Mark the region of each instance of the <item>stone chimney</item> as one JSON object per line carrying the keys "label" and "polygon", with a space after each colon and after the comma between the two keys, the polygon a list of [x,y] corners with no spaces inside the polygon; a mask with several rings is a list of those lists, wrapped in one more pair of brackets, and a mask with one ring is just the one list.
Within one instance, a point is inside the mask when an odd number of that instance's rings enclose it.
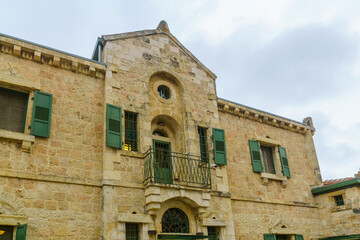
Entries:
{"label": "stone chimney", "polygon": [[360,169],[357,174],[354,174],[355,179],[356,178],[360,178]]}

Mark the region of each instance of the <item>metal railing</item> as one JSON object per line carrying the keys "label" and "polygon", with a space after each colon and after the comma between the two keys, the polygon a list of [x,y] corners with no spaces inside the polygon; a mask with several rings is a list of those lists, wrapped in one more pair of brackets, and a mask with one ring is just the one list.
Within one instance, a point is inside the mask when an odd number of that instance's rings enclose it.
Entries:
{"label": "metal railing", "polygon": [[198,156],[157,149],[151,147],[144,155],[144,184],[155,183],[175,185],[185,186],[210,189],[211,185],[210,164],[208,160]]}

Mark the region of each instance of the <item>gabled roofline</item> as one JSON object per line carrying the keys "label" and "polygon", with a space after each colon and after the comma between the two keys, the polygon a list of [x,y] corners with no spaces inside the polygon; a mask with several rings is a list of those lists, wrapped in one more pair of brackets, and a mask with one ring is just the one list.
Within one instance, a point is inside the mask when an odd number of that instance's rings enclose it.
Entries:
{"label": "gabled roofline", "polygon": [[[166,24],[166,28],[167,26],[166,21],[162,21],[157,29],[151,30],[146,30],[140,31],[130,32],[115,34],[106,35],[102,35],[101,40],[102,38],[102,44],[105,45],[106,41],[111,41],[123,39],[133,38],[138,37],[149,36],[158,34],[162,34],[166,35],[176,44],[191,58],[213,79],[216,80],[217,76],[202,63],[183,45],[181,43],[176,37],[169,32],[167,28],[167,31],[163,29],[160,25],[162,24]],[[98,45],[99,43],[98,41],[95,47],[95,49]],[[94,54],[93,57],[94,59]]]}
{"label": "gabled roofline", "polygon": [[318,187],[311,190],[312,194],[316,196],[317,195],[325,194],[326,193],[344,189],[354,187],[360,187],[360,178],[356,178],[354,179],[326,186]]}

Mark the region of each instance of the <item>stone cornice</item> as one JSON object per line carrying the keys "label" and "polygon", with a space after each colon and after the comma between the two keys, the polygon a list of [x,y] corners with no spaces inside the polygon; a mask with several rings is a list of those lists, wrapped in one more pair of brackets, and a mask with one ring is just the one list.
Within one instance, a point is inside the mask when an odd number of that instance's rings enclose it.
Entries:
{"label": "stone cornice", "polygon": [[312,135],[315,131],[315,128],[306,125],[298,122],[265,112],[255,109],[238,104],[228,101],[223,99],[217,98],[218,108],[219,111],[241,117],[251,120],[267,124],[276,127],[284,129],[302,134],[304,134],[308,131],[312,131]]}
{"label": "stone cornice", "polygon": [[2,53],[9,54],[26,59],[40,63],[83,74],[102,79],[105,79],[106,65],[95,61],[71,54],[37,44],[3,34],[0,33],[0,50]]}

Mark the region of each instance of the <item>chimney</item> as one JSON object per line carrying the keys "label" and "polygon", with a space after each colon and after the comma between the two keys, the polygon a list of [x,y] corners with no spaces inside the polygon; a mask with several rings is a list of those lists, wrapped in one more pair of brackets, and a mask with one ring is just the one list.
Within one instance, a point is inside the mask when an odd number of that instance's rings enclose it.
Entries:
{"label": "chimney", "polygon": [[360,178],[360,169],[357,174],[354,174],[355,179],[356,178]]}

